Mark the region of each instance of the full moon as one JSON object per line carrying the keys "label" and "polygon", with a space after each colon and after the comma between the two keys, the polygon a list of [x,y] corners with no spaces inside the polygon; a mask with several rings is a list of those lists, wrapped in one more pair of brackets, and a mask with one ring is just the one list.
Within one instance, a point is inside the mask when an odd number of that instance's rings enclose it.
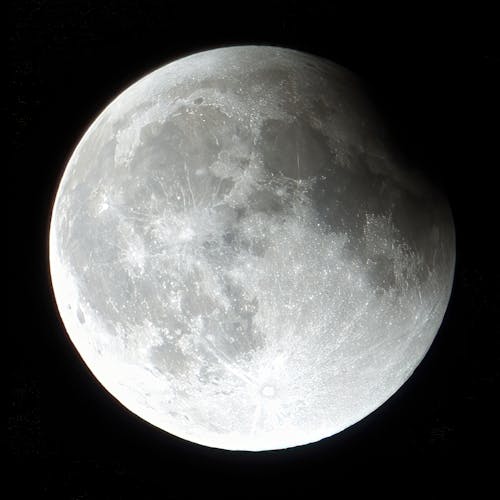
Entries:
{"label": "full moon", "polygon": [[262,46],[238,46],[200,52],[167,64],[134,83],[109,104],[86,131],[67,164],[55,197],[49,237],[50,269],[57,306],[68,334],[87,366],[104,387],[129,410],[168,433],[202,445],[231,450],[272,450],[308,444],[336,434],[376,410],[407,380],[427,352],[441,324],[451,292],[455,261],[455,238],[452,214],[446,199],[397,155],[361,81],[347,70],[327,60],[293,50]]}

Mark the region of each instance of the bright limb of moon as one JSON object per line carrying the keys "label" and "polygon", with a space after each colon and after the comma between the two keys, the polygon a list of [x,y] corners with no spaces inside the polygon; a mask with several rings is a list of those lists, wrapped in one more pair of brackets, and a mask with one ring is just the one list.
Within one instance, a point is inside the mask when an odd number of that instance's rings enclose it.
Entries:
{"label": "bright limb of moon", "polygon": [[50,268],[57,305],[69,336],[95,377],[121,403],[147,421],[172,434],[203,445],[234,450],[267,450],[302,445],[328,437],[359,421],[386,401],[409,377],[428,350],[441,323],[451,292],[455,258],[454,226],[448,204],[434,189],[398,161],[358,80],[346,70],[326,60],[283,48],[247,46],[210,50],[181,59],[152,72],[119,95],[91,125],[69,160],[56,196],[50,228]]}

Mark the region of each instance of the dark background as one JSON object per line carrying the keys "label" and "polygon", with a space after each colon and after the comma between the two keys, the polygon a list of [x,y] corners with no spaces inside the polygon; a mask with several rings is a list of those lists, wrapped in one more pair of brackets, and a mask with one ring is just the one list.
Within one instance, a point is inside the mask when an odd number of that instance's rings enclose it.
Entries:
{"label": "dark background", "polygon": [[[7,114],[10,152],[6,181],[8,233],[6,237],[8,285],[8,347],[3,356],[8,367],[7,446],[16,498],[84,499],[111,498],[317,498],[360,493],[408,498],[447,498],[458,493],[480,494],[493,484],[498,418],[493,405],[499,400],[498,283],[498,203],[497,198],[499,53],[495,50],[494,15],[478,6],[438,10],[404,3],[397,9],[370,8],[355,2],[206,2],[25,0],[10,2],[8,28]],[[374,100],[386,114],[395,137],[410,161],[420,165],[448,196],[453,210],[457,234],[457,264],[453,295],[443,325],[428,354],[409,381],[377,411],[344,432],[315,444],[286,451],[258,453],[234,453],[198,446],[159,431],[126,410],[97,383],[66,336],[52,296],[48,268],[47,241],[50,210],[63,167],[84,131],[107,103],[139,77],[177,57],[216,46],[251,43],[286,46],[327,57],[364,76],[371,85]]]}

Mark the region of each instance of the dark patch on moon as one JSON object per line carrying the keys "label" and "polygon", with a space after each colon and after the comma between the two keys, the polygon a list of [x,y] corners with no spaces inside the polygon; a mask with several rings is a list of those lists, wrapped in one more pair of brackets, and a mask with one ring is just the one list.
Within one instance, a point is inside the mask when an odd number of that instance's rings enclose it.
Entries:
{"label": "dark patch on moon", "polygon": [[85,316],[81,309],[78,306],[77,313],[77,318],[78,320],[81,324],[85,324]]}
{"label": "dark patch on moon", "polygon": [[258,146],[261,152],[266,170],[275,175],[281,175],[294,180],[305,180],[327,173],[331,168],[331,155],[328,145],[328,139],[311,124],[298,119],[289,124],[277,119],[269,119],[264,121],[259,137]]}

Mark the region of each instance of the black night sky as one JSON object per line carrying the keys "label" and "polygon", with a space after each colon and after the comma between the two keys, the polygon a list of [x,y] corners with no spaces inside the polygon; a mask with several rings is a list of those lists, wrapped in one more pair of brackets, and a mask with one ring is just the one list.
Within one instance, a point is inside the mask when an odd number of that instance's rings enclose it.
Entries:
{"label": "black night sky", "polygon": [[[481,499],[493,483],[498,417],[493,410],[499,394],[498,287],[498,99],[500,58],[494,38],[496,28],[493,14],[476,6],[440,10],[402,2],[396,10],[348,2],[287,1],[239,2],[11,0],[8,21],[8,141],[10,148],[6,185],[8,232],[5,241],[9,281],[6,289],[9,344],[3,354],[8,368],[7,448],[14,490],[10,498],[51,499],[174,499],[335,498],[355,498],[366,495],[405,498],[449,498],[464,491]],[[51,205],[63,167],[84,131],[107,103],[139,77],[176,58],[204,49],[237,44],[268,44],[294,48],[332,59],[364,77],[371,85],[374,102],[384,111],[404,154],[425,170],[449,197],[455,219],[457,235],[457,264],[453,294],[443,325],[428,354],[409,381],[377,411],[342,433],[312,445],[289,450],[254,454],[216,450],[189,443],[150,426],[124,408],[97,383],[66,336],[52,296],[48,268],[47,237]]]}

